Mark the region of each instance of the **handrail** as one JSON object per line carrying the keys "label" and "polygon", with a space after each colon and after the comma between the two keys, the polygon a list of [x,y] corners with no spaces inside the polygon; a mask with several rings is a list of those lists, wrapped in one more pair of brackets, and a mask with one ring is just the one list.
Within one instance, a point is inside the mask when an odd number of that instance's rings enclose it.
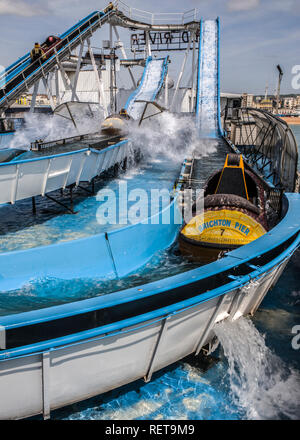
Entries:
{"label": "handrail", "polygon": [[152,25],[161,24],[169,24],[167,23],[176,24],[183,24],[188,23],[192,21],[197,21],[199,14],[198,9],[194,8],[184,12],[160,13],[151,13],[151,12],[128,6],[126,3],[121,0],[116,0],[114,3],[115,7],[126,15],[131,19],[135,19],[137,21],[143,21],[147,22]]}
{"label": "handrail", "polygon": [[[78,26],[71,28],[71,31],[66,34],[61,41],[60,44],[66,42],[68,43],[63,45],[63,47],[56,53],[58,54],[62,53],[65,49],[69,47],[72,41],[79,38],[97,22],[90,23],[90,18],[92,17],[88,16],[89,18],[83,20],[79,22]],[[39,63],[39,68],[43,68],[47,65],[50,60],[52,60],[55,55],[52,55],[51,57],[44,62],[40,61],[42,60],[42,55],[40,58],[26,66],[22,71],[18,72],[15,73],[17,74],[21,74],[21,72],[24,76],[24,71],[30,67],[35,64],[38,65]],[[80,31],[78,35],[76,35],[70,42],[69,37],[70,33],[81,27],[87,23],[85,22],[89,22],[89,26],[82,31]],[[0,84],[1,88],[6,86],[10,84],[10,82],[14,79],[16,75],[15,75],[7,80],[4,84]],[[94,14],[93,12],[93,17],[94,17],[99,14],[96,11]],[[100,22],[101,18],[105,16],[99,17]]]}
{"label": "handrail", "polygon": [[[1,84],[1,89],[2,93],[8,85],[20,75],[23,75],[23,80],[21,80],[6,93],[6,91],[0,99],[0,106],[4,104],[4,102],[8,103],[13,100],[13,96],[17,90],[24,88],[24,84],[28,87],[32,85],[36,77],[40,77],[46,71],[50,71],[53,67],[57,62],[57,57],[59,57],[61,62],[66,55],[77,45],[82,42],[82,38],[91,32],[109,18],[114,11],[109,11],[105,14],[102,12],[96,11],[80,21],[80,22],[68,31],[66,36],[62,40],[62,42],[66,42],[59,51],[54,50],[54,54],[43,63],[40,58],[34,62],[26,65],[24,69],[19,71],[4,84]],[[69,37],[77,30],[79,32],[71,41]],[[25,77],[24,73],[28,70],[27,76]],[[90,22],[91,18],[95,18],[93,22]],[[80,30],[83,25],[84,29]],[[87,22],[89,26],[86,26]]]}
{"label": "handrail", "polygon": [[296,139],[291,129],[286,122],[275,115],[263,110],[255,108],[242,107],[236,109],[233,117],[227,118],[224,123],[231,122],[231,142],[240,149],[249,163],[255,167],[260,174],[274,186],[283,188],[287,191],[295,191],[297,176],[298,150]]}
{"label": "handrail", "polygon": [[[0,105],[10,105],[17,91],[20,93],[27,88],[32,86],[33,82],[39,78],[41,74],[52,69],[52,65],[57,56],[62,55],[61,62],[63,59],[63,55],[66,55],[68,50],[71,51],[74,47],[74,41],[82,41],[82,37],[97,25],[102,22],[103,19],[107,20],[119,11],[124,11],[127,16],[138,21],[142,21],[151,25],[161,25],[170,23],[170,19],[176,25],[183,25],[192,21],[197,21],[198,14],[198,10],[194,9],[181,13],[180,12],[155,14],[136,8],[132,8],[120,0],[113,1],[114,8],[105,13],[98,11],[93,12],[61,35],[62,41],[66,43],[61,49],[44,62],[41,61],[41,58],[32,63],[28,54],[0,73]],[[88,27],[81,31],[74,39],[70,41],[69,35],[86,24],[88,22]],[[5,90],[19,75],[23,76],[23,80],[18,81],[17,84],[7,91]],[[92,24],[92,19],[98,15],[98,19]],[[33,66],[37,67],[35,70]]]}
{"label": "handrail", "polygon": [[[94,15],[98,13],[98,11],[94,12],[78,22],[77,24],[73,26],[64,33],[60,35],[62,42],[65,40],[68,41],[68,37],[72,31],[73,31],[77,28],[80,27],[90,20],[91,17],[96,16]],[[13,70],[11,69],[13,66],[15,71],[17,66],[21,63],[20,62],[24,63],[26,57],[28,60],[30,57],[30,53],[28,53],[14,64],[10,66],[6,69],[1,73],[6,73],[7,69]],[[2,77],[0,77],[0,86],[1,88],[6,86],[7,85],[14,79],[16,74],[21,73],[21,71],[17,73],[16,71],[14,76],[9,78],[5,82],[1,81]],[[47,62],[43,63],[39,63],[39,64],[44,66]],[[30,64],[31,65],[35,63],[30,63],[29,65],[25,66],[26,69]],[[41,56],[36,62],[41,60]]]}

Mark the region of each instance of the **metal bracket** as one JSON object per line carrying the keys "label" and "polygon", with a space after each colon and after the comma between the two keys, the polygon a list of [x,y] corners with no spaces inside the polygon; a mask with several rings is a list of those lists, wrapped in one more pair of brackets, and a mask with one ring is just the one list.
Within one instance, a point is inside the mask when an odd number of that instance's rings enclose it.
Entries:
{"label": "metal bracket", "polygon": [[45,419],[49,419],[50,417],[50,390],[49,392],[50,384],[50,353],[49,351],[47,352],[43,352],[42,355],[42,389],[43,411],[43,418]]}
{"label": "metal bracket", "polygon": [[213,312],[204,332],[201,334],[199,339],[195,346],[195,355],[197,356],[199,353],[202,347],[204,342],[213,326],[214,326],[217,315],[223,303],[225,296],[224,294],[223,296],[221,296],[216,307],[215,307]]}
{"label": "metal bracket", "polygon": [[45,194],[45,198],[46,197],[51,200],[63,207],[73,214],[77,214],[78,211],[74,211],[73,206],[72,188],[70,188],[70,197],[71,207],[68,207],[67,205],[52,197],[47,194]]}
{"label": "metal bracket", "polygon": [[166,325],[167,321],[170,317],[171,316],[167,316],[167,317],[163,319],[161,325],[159,333],[152,354],[147,373],[144,377],[144,380],[147,384],[151,379],[154,367],[154,362],[157,356],[159,347],[160,345],[167,327]]}

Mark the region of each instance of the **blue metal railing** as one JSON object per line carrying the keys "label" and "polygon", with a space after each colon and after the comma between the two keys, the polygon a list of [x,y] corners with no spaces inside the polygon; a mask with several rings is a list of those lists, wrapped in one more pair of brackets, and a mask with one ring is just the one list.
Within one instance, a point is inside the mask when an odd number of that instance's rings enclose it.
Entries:
{"label": "blue metal railing", "polygon": [[62,47],[57,52],[54,48],[55,53],[43,62],[41,58],[31,63],[30,55],[28,54],[6,69],[2,73],[0,76],[0,106],[8,102],[8,97],[11,101],[14,95],[26,85],[26,82],[30,86],[34,81],[34,76],[37,76],[37,80],[44,74],[51,70],[57,63],[56,58],[58,58],[61,62],[69,51],[82,42],[82,39],[87,33],[92,32],[101,24],[102,20],[112,13],[112,11],[105,13],[101,11],[96,11],[86,17],[60,36],[62,41],[59,43]]}

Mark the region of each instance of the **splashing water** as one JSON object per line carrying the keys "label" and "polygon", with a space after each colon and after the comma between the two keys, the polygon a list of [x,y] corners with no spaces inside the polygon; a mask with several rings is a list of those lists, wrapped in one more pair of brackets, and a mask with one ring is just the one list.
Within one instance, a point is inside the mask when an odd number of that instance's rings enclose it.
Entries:
{"label": "splashing water", "polygon": [[93,132],[99,131],[102,118],[101,113],[99,108],[95,108],[89,117],[83,110],[81,116],[73,114],[74,119],[76,119],[76,129],[72,122],[58,115],[35,113],[25,113],[24,120],[24,126],[17,130],[9,146],[11,148],[20,148],[29,149],[31,143],[37,140],[50,141]]}
{"label": "splashing water", "polygon": [[289,367],[266,346],[264,337],[256,328],[250,319],[242,318],[234,322],[225,321],[218,324],[214,330],[222,346],[228,365],[230,392],[233,401],[246,415],[246,419],[297,419],[300,415],[299,399],[300,383],[300,374]]}
{"label": "splashing water", "polygon": [[157,92],[162,76],[163,67],[164,59],[152,59],[145,70],[145,74],[143,82],[141,85],[140,89],[137,90],[137,94],[134,97],[130,102],[128,106],[127,112],[133,119],[138,120],[142,114],[144,107],[144,103],[137,101],[145,100],[150,101]]}
{"label": "splashing water", "polygon": [[203,34],[201,56],[201,77],[199,87],[200,97],[199,95],[200,105],[199,119],[198,122],[200,131],[203,136],[210,136],[217,133],[217,114],[218,110],[217,97],[217,73],[218,69],[217,62],[217,22],[214,20],[205,20],[203,26]]}
{"label": "splashing water", "polygon": [[188,156],[195,154],[198,156],[204,157],[216,152],[218,143],[217,141],[199,139],[194,117],[188,116],[179,116],[168,112],[164,112],[157,117],[154,117],[143,123],[139,127],[135,124],[130,124],[129,127],[130,132],[129,136],[135,145],[140,147],[144,154],[152,159],[163,154],[166,157],[173,162],[183,161]]}

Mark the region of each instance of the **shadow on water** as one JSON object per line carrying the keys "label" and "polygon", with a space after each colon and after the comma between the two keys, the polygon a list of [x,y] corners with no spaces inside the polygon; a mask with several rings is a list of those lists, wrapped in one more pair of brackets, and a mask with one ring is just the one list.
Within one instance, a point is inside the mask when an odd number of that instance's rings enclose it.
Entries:
{"label": "shadow on water", "polygon": [[[32,226],[43,224],[52,219],[59,216],[65,216],[74,215],[65,208],[45,197],[39,196],[35,196],[36,213],[34,214],[33,212],[31,199],[19,201],[14,205],[7,205],[0,207],[0,238],[8,233],[12,233],[20,231]],[[76,212],[82,202],[94,196],[101,189],[106,186],[109,181],[117,176],[110,172],[95,180],[95,194],[91,194],[91,185],[86,184],[82,184],[72,190],[74,211]],[[63,191],[59,190],[51,192],[51,197],[62,203],[69,208],[71,207],[70,198],[70,190],[67,189]]]}
{"label": "shadow on water", "polygon": [[[115,419],[124,420],[128,419],[149,420],[181,417],[175,409],[174,417],[172,417],[172,403],[175,398],[177,402],[186,396],[186,400],[194,398],[195,393],[192,389],[193,385],[193,379],[188,377],[192,372],[199,374],[205,373],[210,368],[218,362],[218,358],[211,356],[208,357],[200,355],[196,357],[194,355],[190,355],[180,361],[162,369],[152,375],[151,382],[146,383],[141,379],[106,393],[66,407],[62,409],[56,410],[51,413],[51,418],[55,420],[90,419]],[[193,403],[180,406],[180,411],[189,412],[189,419],[198,419],[200,414],[196,412],[196,405],[193,410]],[[32,419],[39,419],[42,417],[36,417]]]}

